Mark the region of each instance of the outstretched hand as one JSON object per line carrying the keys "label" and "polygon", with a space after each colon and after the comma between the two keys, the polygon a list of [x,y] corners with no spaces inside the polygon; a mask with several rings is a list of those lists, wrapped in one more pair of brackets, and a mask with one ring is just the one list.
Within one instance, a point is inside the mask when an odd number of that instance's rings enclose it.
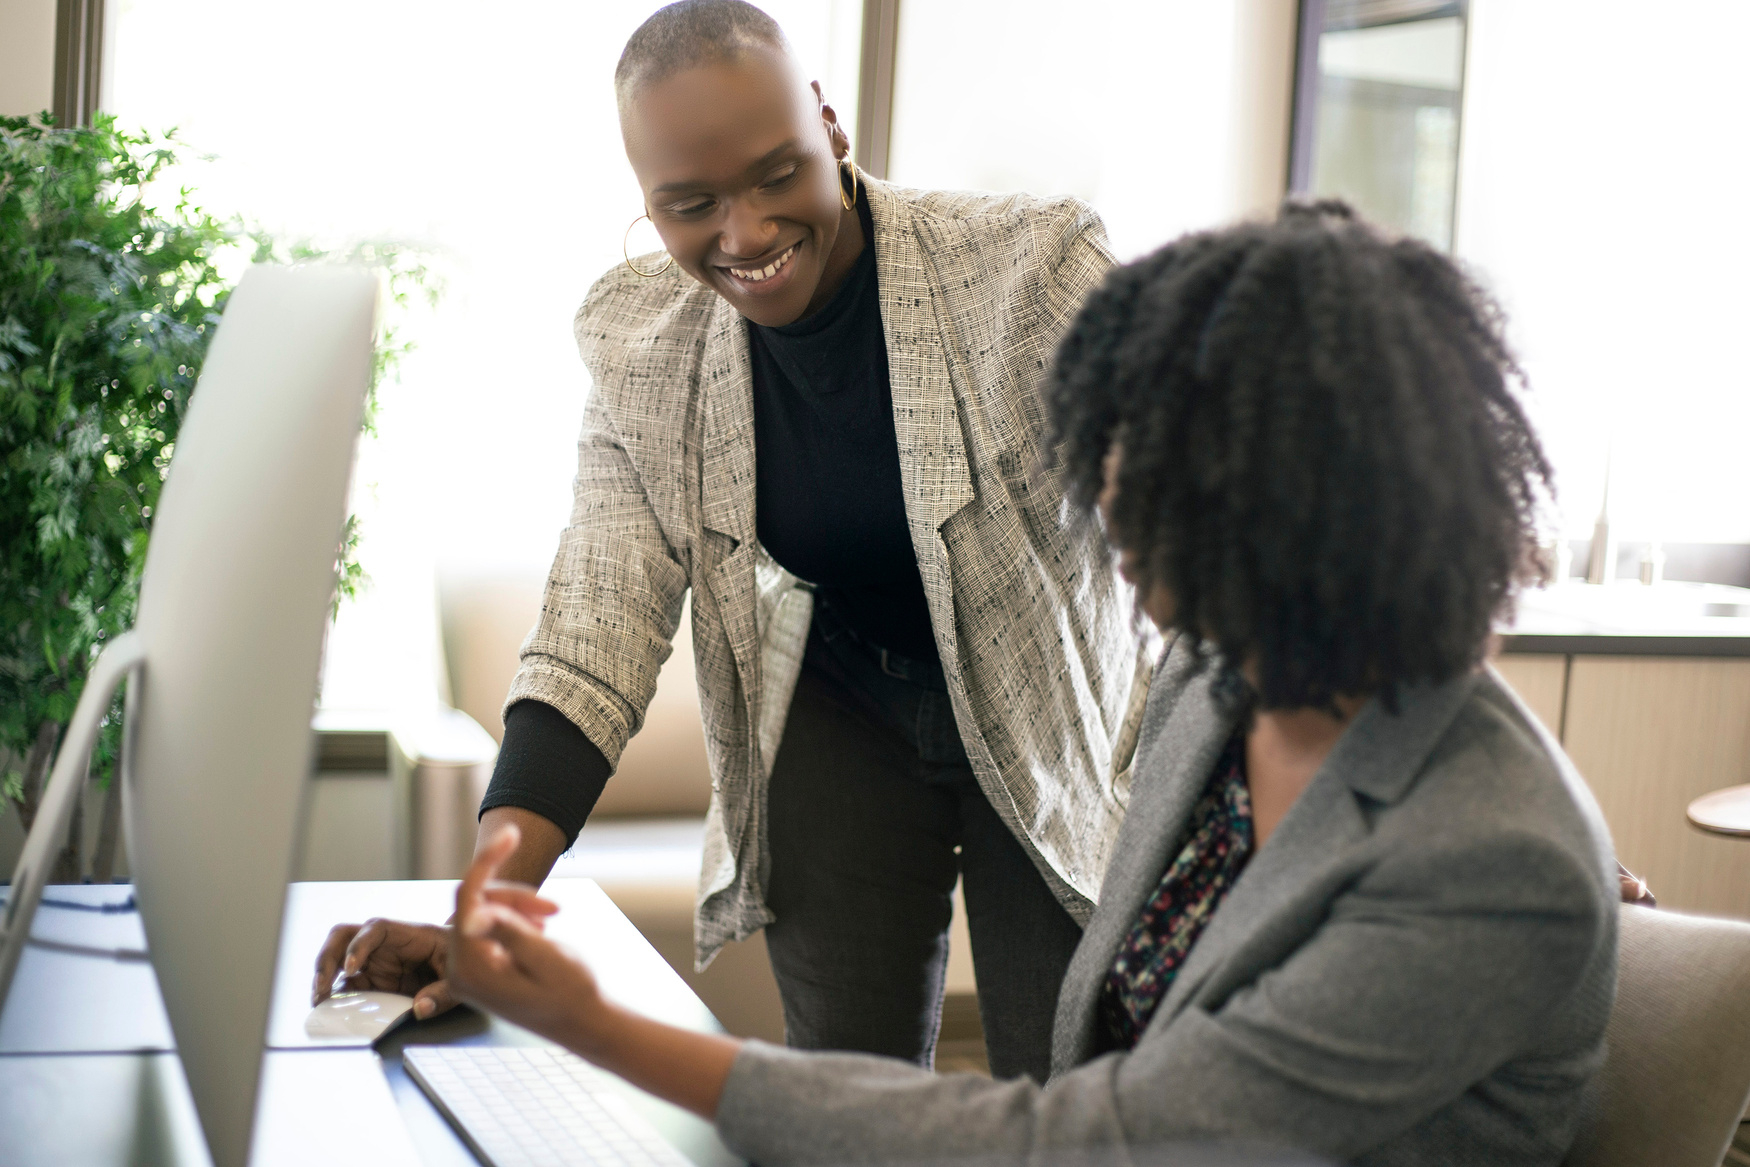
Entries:
{"label": "outstretched hand", "polygon": [[492,893],[497,869],[515,850],[521,836],[514,825],[506,825],[479,851],[457,890],[455,927],[449,931],[447,961],[450,986],[459,998],[587,1055],[600,1043],[596,1039],[605,1019],[605,1010],[597,982],[584,963],[544,935],[539,922]]}
{"label": "outstretched hand", "polygon": [[505,826],[481,848],[458,889],[455,927],[448,932],[447,964],[450,986],[459,998],[549,1038],[644,1089],[712,1120],[741,1045],[735,1038],[677,1028],[616,1006],[604,999],[594,975],[582,961],[543,935],[536,921],[490,894],[497,869],[518,845],[520,833],[514,824]]}

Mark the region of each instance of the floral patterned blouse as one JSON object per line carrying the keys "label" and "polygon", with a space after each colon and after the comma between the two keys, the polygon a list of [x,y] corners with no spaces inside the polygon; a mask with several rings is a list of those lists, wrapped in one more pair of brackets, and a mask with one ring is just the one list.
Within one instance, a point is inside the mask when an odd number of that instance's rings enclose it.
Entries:
{"label": "floral patterned blouse", "polygon": [[1244,763],[1244,731],[1230,739],[1205,790],[1191,813],[1186,841],[1164,873],[1153,897],[1147,902],[1120,950],[1103,988],[1099,1004],[1099,1044],[1104,1051],[1133,1049],[1203,929],[1238,879],[1254,849],[1253,819]]}

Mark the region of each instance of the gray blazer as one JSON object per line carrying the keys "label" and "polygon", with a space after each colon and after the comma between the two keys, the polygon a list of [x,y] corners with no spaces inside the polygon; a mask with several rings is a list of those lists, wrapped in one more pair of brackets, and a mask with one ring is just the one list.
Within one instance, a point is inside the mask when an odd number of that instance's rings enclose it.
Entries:
{"label": "gray blazer", "polygon": [[[1046,416],[1039,388],[1062,332],[1113,262],[1099,217],[1077,200],[920,191],[867,182],[906,513],[957,722],[979,784],[1076,920],[1089,919],[1124,809],[1150,665],[1129,629],[1130,593],[1117,577],[1099,530],[1064,513],[1059,471],[1037,465]],[[727,302],[674,267],[649,280],[619,266],[593,286],[574,323],[592,387],[584,413],[574,507],[505,705],[530,697],[558,708],[615,764],[649,704],[689,589],[695,662],[712,785],[695,933],[700,960],[771,921],[763,896],[766,834],[764,787],[795,683],[811,600],[757,543],[754,417],[746,322]]]}
{"label": "gray blazer", "polygon": [[932,1075],[896,1061],[858,1055],[808,1055],[750,1042],[736,1061],[716,1120],[728,1145],[764,1164],[905,1161],[997,1154],[1022,1161],[1056,1150],[1204,1138],[1259,1140],[1363,1164],[1557,1165],[1575,1135],[1581,1090],[1600,1065],[1615,982],[1617,894],[1609,835],[1589,791],[1544,729],[1491,670],[1406,694],[1397,716],[1369,703],[1215,913],[1134,1051],[1093,1057],[1097,997],[1118,949],[1180,842],[1186,819],[1234,725],[1211,695],[1212,670],[1197,671],[1182,641],[1159,665],[1147,703],[1132,800],[1098,904],[1061,989],[1050,1084]]}

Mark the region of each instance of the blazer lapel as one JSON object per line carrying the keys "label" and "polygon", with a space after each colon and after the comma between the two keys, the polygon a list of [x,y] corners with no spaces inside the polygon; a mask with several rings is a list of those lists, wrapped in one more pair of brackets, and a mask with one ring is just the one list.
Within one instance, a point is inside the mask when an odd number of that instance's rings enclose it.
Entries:
{"label": "blazer lapel", "polygon": [[699,378],[702,399],[703,429],[701,483],[701,513],[703,526],[727,535],[741,545],[754,540],[756,491],[751,370],[745,321],[721,296],[715,302],[701,359]]}
{"label": "blazer lapel", "polygon": [[[916,233],[924,227],[914,220],[906,203],[884,182],[865,182],[874,229],[880,306],[888,354],[893,411],[906,509],[913,542],[938,634],[952,643],[954,628],[947,556],[938,532],[941,526],[975,497],[944,336],[951,336],[934,268]],[[952,652],[944,654],[944,665],[955,669]]]}
{"label": "blazer lapel", "polygon": [[1303,885],[1310,868],[1330,860],[1367,834],[1367,826],[1350,787],[1331,772],[1330,764],[1335,752],[1289,811],[1263,848],[1253,857],[1192,948],[1148,1026],[1151,1030],[1177,1015],[1200,986],[1237,946],[1268,920]]}
{"label": "blazer lapel", "polygon": [[1264,846],[1258,851],[1194,945],[1147,1028],[1168,1024],[1192,999],[1198,990],[1234,951],[1293,903],[1321,867],[1341,861],[1346,851],[1369,835],[1362,799],[1386,806],[1403,798],[1476,684],[1474,673],[1437,686],[1406,688],[1397,714],[1388,713],[1376,698],[1366,704]]}
{"label": "blazer lapel", "polygon": [[750,727],[758,724],[759,640],[756,612],[757,585],[754,571],[758,558],[756,502],[756,467],[753,431],[752,383],[745,321],[726,301],[717,297],[701,359],[702,454],[699,485],[701,526],[729,538],[732,549],[710,568],[707,580],[740,674]]}
{"label": "blazer lapel", "polygon": [[[1136,762],[1131,798],[1102,887],[1097,910],[1073,956],[1060,993],[1053,1044],[1053,1073],[1060,1073],[1084,1061],[1091,1051],[1098,999],[1118,951],[1182,841],[1186,823],[1238,718],[1221,707],[1214,695],[1215,661],[1177,687],[1165,672],[1190,668],[1187,649],[1168,654],[1181,659],[1161,662],[1162,676],[1152,688],[1144,718],[1144,743]],[[1150,735],[1149,726],[1164,721],[1159,731]]]}

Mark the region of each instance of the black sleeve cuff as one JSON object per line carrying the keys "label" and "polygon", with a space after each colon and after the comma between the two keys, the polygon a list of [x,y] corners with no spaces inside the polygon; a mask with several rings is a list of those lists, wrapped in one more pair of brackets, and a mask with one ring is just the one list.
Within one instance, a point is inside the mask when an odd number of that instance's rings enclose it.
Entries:
{"label": "black sleeve cuff", "polygon": [[515,806],[546,817],[565,833],[568,847],[574,841],[604,789],[612,770],[603,754],[566,715],[538,700],[521,700],[512,706],[505,717],[505,733],[491,781],[478,813],[502,806]]}

